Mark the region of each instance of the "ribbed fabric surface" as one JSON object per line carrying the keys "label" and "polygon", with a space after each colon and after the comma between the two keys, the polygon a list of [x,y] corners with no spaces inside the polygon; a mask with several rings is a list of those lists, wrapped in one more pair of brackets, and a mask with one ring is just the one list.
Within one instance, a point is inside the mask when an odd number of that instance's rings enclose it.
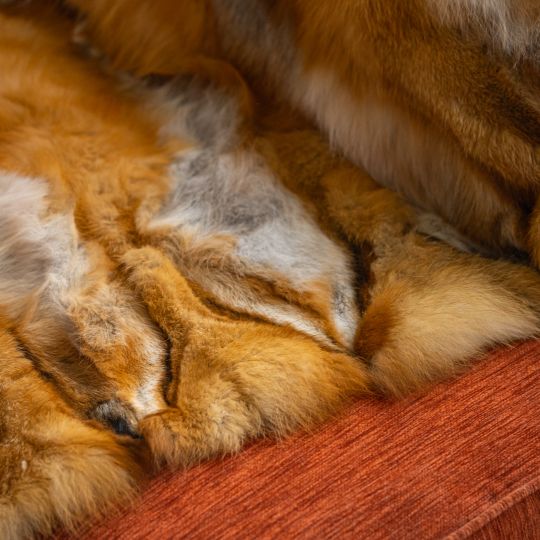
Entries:
{"label": "ribbed fabric surface", "polygon": [[469,537],[470,540],[499,540],[501,539],[540,540],[540,491],[537,492],[510,507],[503,513],[489,522],[483,527]]}
{"label": "ribbed fabric surface", "polygon": [[[200,466],[189,471],[163,474],[152,482],[133,508],[77,535],[85,539],[156,539],[181,538],[200,539],[305,538],[351,538],[412,540],[443,538],[459,539],[486,532],[493,522],[503,531],[505,516],[527,521],[527,513],[538,511],[535,492],[540,491],[540,340],[493,352],[472,371],[452,382],[436,387],[427,395],[393,403],[372,399],[359,402],[339,418],[327,424],[314,433],[300,435],[278,443],[264,442],[256,444],[236,456]],[[536,528],[529,525],[529,535]]]}

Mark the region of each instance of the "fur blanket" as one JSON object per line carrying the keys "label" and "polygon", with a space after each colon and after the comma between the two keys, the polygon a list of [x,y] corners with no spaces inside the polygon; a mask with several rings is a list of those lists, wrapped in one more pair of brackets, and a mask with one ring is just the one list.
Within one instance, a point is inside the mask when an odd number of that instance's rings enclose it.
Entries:
{"label": "fur blanket", "polygon": [[537,335],[540,323],[540,279],[536,272],[520,264],[484,258],[443,221],[410,206],[333,152],[309,123],[285,107],[262,108],[236,73],[219,63],[220,79],[207,77],[217,65],[208,60],[206,73],[139,81],[122,74],[111,74],[72,45],[72,19],[40,5],[0,11],[0,438],[0,538],[17,538],[52,531],[57,524],[68,526],[129,499],[143,477],[162,466],[185,467],[211,457],[238,451],[245,442],[261,436],[279,437],[327,418],[346,402],[371,391],[398,397],[458,372],[485,347]]}

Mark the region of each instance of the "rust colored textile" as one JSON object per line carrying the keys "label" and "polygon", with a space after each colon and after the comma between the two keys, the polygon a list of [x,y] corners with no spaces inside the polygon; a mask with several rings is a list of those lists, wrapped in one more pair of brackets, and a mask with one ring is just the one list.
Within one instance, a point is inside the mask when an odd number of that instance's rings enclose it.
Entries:
{"label": "rust colored textile", "polygon": [[540,491],[539,491],[517,503],[496,518],[489,522],[481,529],[470,536],[470,540],[490,540],[509,539],[516,538],[521,540],[526,539],[536,540],[540,539]]}
{"label": "rust colored textile", "polygon": [[88,540],[105,538],[120,540],[186,538],[194,539],[309,538],[423,539],[446,538],[451,539],[540,538],[538,517],[540,482],[540,341],[494,351],[471,372],[454,381],[434,388],[428,395],[391,404],[375,400],[364,400],[315,433],[297,436],[279,443],[261,442],[234,457],[203,465],[183,473],[165,474],[154,480],[133,508],[76,536]]}

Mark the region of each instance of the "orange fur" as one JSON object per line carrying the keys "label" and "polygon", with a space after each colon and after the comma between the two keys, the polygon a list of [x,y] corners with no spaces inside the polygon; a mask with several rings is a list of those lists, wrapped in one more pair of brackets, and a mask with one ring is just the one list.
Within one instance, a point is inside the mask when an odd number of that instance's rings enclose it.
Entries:
{"label": "orange fur", "polygon": [[[494,344],[537,335],[540,324],[540,278],[531,268],[460,252],[434,239],[434,235],[461,247],[462,237],[446,224],[409,205],[348,162],[332,153],[326,142],[286,104],[265,111],[266,96],[254,95],[238,71],[223,60],[208,59],[220,45],[213,34],[202,35],[210,3],[182,3],[191,15],[160,1],[140,8],[119,2],[109,11],[98,1],[88,21],[91,38],[112,46],[118,37],[126,46],[105,69],[71,45],[72,21],[44,2],[0,11],[0,70],[8,75],[0,80],[0,394],[5,406],[0,412],[0,537],[11,538],[49,532],[58,524],[69,525],[130,498],[143,469],[189,466],[203,459],[238,451],[246,441],[262,436],[279,437],[322,421],[352,399],[375,390],[398,396],[460,371],[477,353]],[[121,66],[141,75],[157,74],[150,83],[116,72]],[[179,42],[168,37],[189,20],[194,24]],[[174,49],[153,48],[160,35]],[[133,30],[144,32],[134,49]]]}
{"label": "orange fur", "polygon": [[[200,1],[196,7],[191,3],[160,0],[135,7],[129,0],[119,0],[111,11],[106,1],[68,0],[85,15],[90,38],[120,68],[144,74],[162,70],[160,63],[192,55],[193,47],[183,45],[184,34],[198,29],[201,41],[211,40],[214,46],[197,48],[196,54],[211,54],[232,61],[260,92],[287,101],[313,119],[336,146],[382,184],[403,194],[410,202],[442,216],[468,237],[499,254],[525,249],[538,266],[538,226],[530,214],[539,196],[540,103],[538,93],[540,9],[531,1],[412,0],[392,2],[341,0],[337,2],[302,0],[271,2],[260,0],[249,3]],[[178,16],[173,24],[163,25],[159,14],[166,9]],[[208,14],[201,25],[191,23],[203,9]],[[177,73],[174,64],[167,64],[167,71]]]}

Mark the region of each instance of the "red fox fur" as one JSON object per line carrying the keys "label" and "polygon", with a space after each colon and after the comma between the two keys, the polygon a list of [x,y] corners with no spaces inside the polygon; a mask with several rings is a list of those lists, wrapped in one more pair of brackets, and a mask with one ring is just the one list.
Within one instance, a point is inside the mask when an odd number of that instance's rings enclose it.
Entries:
{"label": "red fox fur", "polygon": [[68,0],[85,16],[84,23],[90,42],[105,51],[116,67],[138,73],[176,74],[187,58],[213,56],[232,62],[260,92],[284,100],[311,118],[341,152],[368,172],[379,183],[400,193],[411,203],[445,218],[472,241],[489,248],[495,254],[527,251],[536,267],[540,265],[540,214],[537,205],[540,188],[540,4],[535,0],[288,0],[183,0],[115,1],[113,7],[108,0]]}
{"label": "red fox fur", "polygon": [[[185,467],[211,457],[238,451],[245,442],[261,436],[279,437],[325,419],[350,400],[371,392],[400,396],[461,372],[475,355],[490,346],[537,335],[540,327],[540,277],[527,266],[468,253],[469,240],[434,214],[408,204],[343,157],[336,156],[308,120],[282,100],[265,110],[271,93],[285,91],[270,75],[281,64],[258,64],[257,55],[243,60],[256,67],[243,78],[235,67],[214,55],[220,47],[217,16],[204,1],[183,2],[190,18],[168,1],[104,3],[84,3],[91,42],[112,56],[102,64],[72,43],[72,16],[43,1],[0,9],[0,256],[0,537],[9,539],[49,533],[58,525],[69,526],[129,499],[144,475],[162,466]],[[493,193],[480,201],[497,213],[496,204],[518,208],[489,178],[489,170],[502,177],[510,159],[521,160],[530,136],[499,125],[515,152],[510,156],[478,146],[476,158],[462,148],[458,133],[442,163],[474,169]],[[294,1],[293,18],[279,1],[267,22],[285,30],[284,46],[305,39],[307,52],[319,20],[325,9]],[[443,13],[429,15],[437,39],[450,39],[459,23]],[[495,54],[518,54],[532,61],[528,47],[504,40],[491,43]],[[437,122],[412,121],[413,106],[402,109],[426,143],[440,144],[423,130]],[[500,244],[514,245],[513,213],[500,223]],[[325,37],[321,34],[318,47],[303,55],[306,65],[316,66],[324,57]],[[409,99],[378,79],[378,86],[396,99],[396,108]],[[491,218],[479,208],[478,243]],[[531,160],[514,181],[522,187],[535,165]],[[518,10],[515,21],[534,34]],[[251,1],[257,13],[271,4]],[[436,158],[425,145],[419,156]],[[227,54],[242,54],[230,42]],[[433,76],[431,91],[443,83]],[[362,33],[352,30],[347,40]]]}

